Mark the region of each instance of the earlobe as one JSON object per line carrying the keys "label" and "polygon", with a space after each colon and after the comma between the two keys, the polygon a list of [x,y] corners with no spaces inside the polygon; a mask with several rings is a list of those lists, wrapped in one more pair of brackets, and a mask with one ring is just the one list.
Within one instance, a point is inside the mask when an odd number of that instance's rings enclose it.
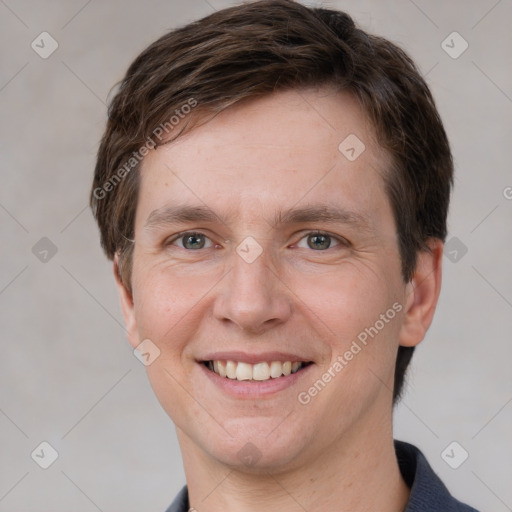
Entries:
{"label": "earlobe", "polygon": [[116,252],[113,263],[113,271],[119,295],[121,307],[128,339],[131,345],[135,348],[139,344],[137,328],[132,291],[128,289],[123,282],[119,269],[119,256]]}
{"label": "earlobe", "polygon": [[401,346],[415,346],[421,342],[431,324],[438,300],[441,287],[443,243],[440,239],[431,239],[428,244],[431,251],[423,251],[419,253],[415,272],[411,280],[406,286],[405,311],[405,317],[400,331],[399,342]]}

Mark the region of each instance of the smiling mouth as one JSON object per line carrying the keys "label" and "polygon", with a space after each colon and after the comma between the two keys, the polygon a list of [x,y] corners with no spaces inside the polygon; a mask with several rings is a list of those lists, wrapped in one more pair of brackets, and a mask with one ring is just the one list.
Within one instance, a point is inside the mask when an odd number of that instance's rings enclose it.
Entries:
{"label": "smiling mouth", "polygon": [[229,360],[225,361],[213,361],[203,361],[203,364],[211,371],[222,377],[233,380],[244,381],[265,381],[278,379],[300,371],[304,368],[313,363],[309,362],[275,361],[267,362],[261,362],[254,364]]}

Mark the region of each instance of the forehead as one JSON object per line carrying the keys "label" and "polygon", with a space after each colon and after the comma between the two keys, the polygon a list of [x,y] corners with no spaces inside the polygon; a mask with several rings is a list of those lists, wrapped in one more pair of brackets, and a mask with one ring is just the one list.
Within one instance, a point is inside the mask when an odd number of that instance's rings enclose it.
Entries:
{"label": "forehead", "polygon": [[150,152],[143,162],[136,225],[145,221],[154,210],[173,203],[205,204],[220,214],[229,212],[240,220],[246,220],[299,204],[335,204],[365,215],[370,212],[364,210],[383,208],[385,200],[383,174],[387,166],[387,156],[377,143],[372,129],[357,102],[350,94],[326,88],[286,91],[234,105],[172,142]]}

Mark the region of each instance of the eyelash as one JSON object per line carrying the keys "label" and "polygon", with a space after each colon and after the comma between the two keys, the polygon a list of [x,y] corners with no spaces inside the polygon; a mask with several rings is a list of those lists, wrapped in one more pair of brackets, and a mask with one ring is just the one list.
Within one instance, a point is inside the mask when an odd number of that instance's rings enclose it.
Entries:
{"label": "eyelash", "polygon": [[[334,240],[339,243],[340,246],[346,247],[350,247],[351,243],[347,240],[341,237],[336,236],[324,231],[316,230],[308,232],[301,237],[297,243],[310,236],[324,236]],[[187,231],[176,234],[176,236],[171,239],[164,242],[164,245],[167,247],[174,244],[178,240],[185,238],[187,236],[201,236],[206,238],[213,243],[209,237],[203,233],[196,231]],[[191,252],[196,252],[193,250],[184,248],[183,246],[178,248]],[[325,251],[320,250],[314,252],[324,252],[329,249],[332,249],[339,246],[329,247]],[[198,251],[204,249],[204,248],[196,250]]]}

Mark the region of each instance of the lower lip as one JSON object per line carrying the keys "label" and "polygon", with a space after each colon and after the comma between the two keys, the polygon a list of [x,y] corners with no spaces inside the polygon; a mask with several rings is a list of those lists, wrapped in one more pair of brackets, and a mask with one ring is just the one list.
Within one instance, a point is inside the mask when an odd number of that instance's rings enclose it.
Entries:
{"label": "lower lip", "polygon": [[215,385],[219,387],[225,392],[238,398],[257,398],[267,396],[276,393],[292,386],[306,374],[314,364],[311,364],[294,373],[277,378],[264,381],[239,381],[235,379],[230,379],[226,377],[222,377],[216,373],[210,370],[203,363],[198,363],[204,373]]}

